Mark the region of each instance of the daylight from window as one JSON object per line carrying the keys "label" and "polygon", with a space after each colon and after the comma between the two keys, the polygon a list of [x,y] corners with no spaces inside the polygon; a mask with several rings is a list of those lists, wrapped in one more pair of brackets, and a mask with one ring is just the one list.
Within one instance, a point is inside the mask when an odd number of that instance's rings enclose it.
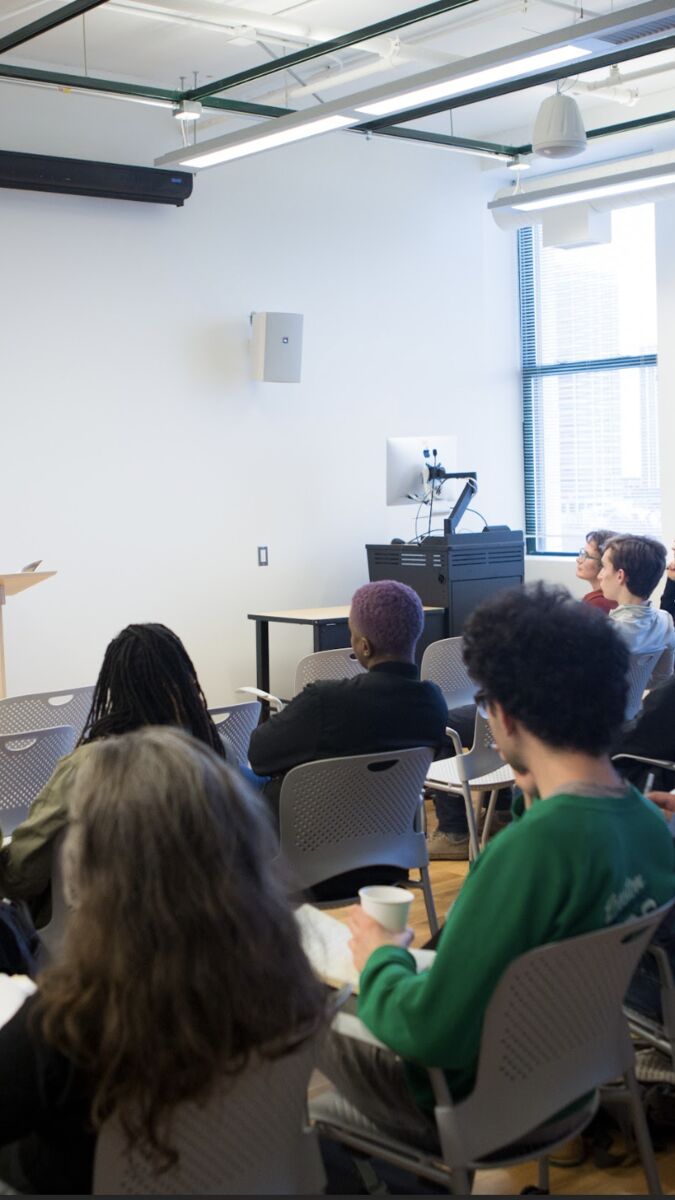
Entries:
{"label": "daylight from window", "polygon": [[660,525],[656,343],[656,301],[654,205],[616,210],[612,215],[611,243],[571,249],[542,246],[541,227],[520,232],[521,324],[522,328],[527,528],[529,552],[575,552],[587,531],[598,526],[639,533],[658,532]]}

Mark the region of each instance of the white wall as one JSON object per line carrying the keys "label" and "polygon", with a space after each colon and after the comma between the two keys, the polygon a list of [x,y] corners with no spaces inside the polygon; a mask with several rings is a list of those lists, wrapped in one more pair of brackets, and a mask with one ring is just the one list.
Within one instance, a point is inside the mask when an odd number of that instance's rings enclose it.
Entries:
{"label": "white wall", "polygon": [[[341,134],[204,172],[184,209],[14,191],[0,191],[3,307],[2,567],[10,570],[39,555],[58,576],[6,604],[7,688],[12,693],[92,682],[108,639],[129,621],[163,620],[184,637],[212,703],[227,703],[237,685],[254,682],[254,635],[247,611],[344,602],[367,575],[364,542],[411,534],[410,513],[384,507],[385,437],[455,432],[462,464],[479,471],[479,508],[492,522],[523,523],[514,242],[496,229],[484,206],[495,185],[476,161],[439,150]],[[23,89],[2,138],[4,148],[148,164],[177,141],[170,115],[134,105]],[[302,385],[252,383],[248,359],[249,313],[267,308],[306,315]],[[287,689],[292,662],[310,648],[309,633],[274,630],[272,686]],[[256,566],[256,545],[270,545],[270,567]]]}

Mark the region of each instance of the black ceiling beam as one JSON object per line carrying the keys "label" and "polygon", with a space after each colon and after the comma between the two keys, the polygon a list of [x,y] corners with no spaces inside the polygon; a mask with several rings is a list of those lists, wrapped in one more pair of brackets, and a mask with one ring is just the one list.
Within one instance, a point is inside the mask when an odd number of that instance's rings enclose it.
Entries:
{"label": "black ceiling beam", "polygon": [[[565,78],[575,77],[588,72],[675,48],[675,34],[648,43],[614,51],[578,62],[546,70],[530,76],[520,77],[451,97],[431,104],[397,112],[381,118],[374,118],[354,127],[367,132],[376,132],[389,126],[401,124],[502,96]],[[405,79],[401,83],[402,92],[405,90]]]}
{"label": "black ceiling beam", "polygon": [[84,14],[106,2],[106,0],[72,0],[74,1],[0,38],[0,54],[13,49],[79,16]]}
{"label": "black ceiling beam", "polygon": [[436,0],[418,8],[370,25],[263,64],[212,83],[185,92],[185,98],[191,100],[201,100],[205,97],[250,82],[346,48],[358,42],[381,36],[476,2],[476,0]]}

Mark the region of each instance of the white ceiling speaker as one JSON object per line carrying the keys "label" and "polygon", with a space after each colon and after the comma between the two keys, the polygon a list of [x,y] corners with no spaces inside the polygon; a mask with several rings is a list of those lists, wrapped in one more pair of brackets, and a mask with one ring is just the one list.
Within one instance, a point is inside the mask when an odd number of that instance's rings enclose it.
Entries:
{"label": "white ceiling speaker", "polygon": [[586,147],[586,134],[580,110],[574,98],[559,91],[544,100],[538,112],[533,131],[532,145],[534,153],[549,158],[561,158],[574,156],[584,151]]}

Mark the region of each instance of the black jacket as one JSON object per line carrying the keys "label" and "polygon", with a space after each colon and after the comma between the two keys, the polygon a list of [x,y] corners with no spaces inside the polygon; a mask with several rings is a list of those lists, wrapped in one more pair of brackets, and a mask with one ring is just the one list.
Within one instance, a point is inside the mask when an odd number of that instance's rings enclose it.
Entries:
{"label": "black jacket", "polygon": [[309,685],[280,712],[258,727],[252,735],[249,752],[251,766],[257,774],[280,777],[294,766],[326,758],[399,750],[419,746],[438,748],[445,742],[444,732],[447,721],[447,707],[440,689],[433,683],[419,680],[417,666],[403,662],[384,662],[361,674],[341,681],[320,681]]}
{"label": "black jacket", "polygon": [[[417,666],[402,662],[385,662],[362,674],[340,681],[320,681],[309,685],[280,712],[258,727],[252,735],[249,751],[250,764],[257,774],[272,776],[263,791],[278,825],[279,797],[284,774],[294,766],[321,759],[398,750],[421,746],[439,749],[444,743],[448,713],[446,703],[439,688],[431,682],[419,680]],[[406,877],[406,871],[383,866],[345,874],[312,889],[313,899],[336,899],[355,895],[362,883],[383,883]]]}
{"label": "black jacket", "polygon": [[660,608],[668,612],[675,619],[675,581],[669,578],[666,583],[664,591],[661,598]]}
{"label": "black jacket", "polygon": [[[643,711],[635,724],[621,735],[618,745],[614,747],[613,753],[628,753],[671,761],[675,761],[675,674],[666,684],[651,691],[645,700]],[[636,763],[620,762],[616,766],[624,776],[639,786],[643,786],[649,768]],[[659,771],[655,781],[656,790],[668,790],[675,787],[675,774]]]}

